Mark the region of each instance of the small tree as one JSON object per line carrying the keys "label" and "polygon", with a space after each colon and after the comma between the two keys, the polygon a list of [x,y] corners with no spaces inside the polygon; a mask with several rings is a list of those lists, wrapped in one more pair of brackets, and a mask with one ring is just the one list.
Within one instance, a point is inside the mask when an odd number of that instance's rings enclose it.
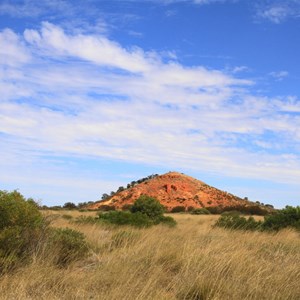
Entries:
{"label": "small tree", "polygon": [[125,190],[126,189],[122,186],[120,186],[117,191],[117,192],[121,192]]}
{"label": "small tree", "polygon": [[106,193],[104,193],[101,198],[101,200],[105,200],[109,198],[110,196]]}
{"label": "small tree", "polygon": [[76,209],[77,207],[74,203],[70,202],[68,202],[64,204],[63,207],[65,209],[71,209],[69,210],[73,209]]}

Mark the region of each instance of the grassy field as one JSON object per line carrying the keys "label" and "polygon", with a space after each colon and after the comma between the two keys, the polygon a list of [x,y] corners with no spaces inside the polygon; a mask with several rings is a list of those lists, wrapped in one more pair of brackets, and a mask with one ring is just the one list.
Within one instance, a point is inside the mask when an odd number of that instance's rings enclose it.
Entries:
{"label": "grassy field", "polygon": [[172,215],[179,224],[174,228],[160,225],[145,229],[137,229],[129,227],[116,227],[104,225],[78,224],[70,222],[81,214],[94,216],[94,213],[86,213],[59,211],[61,212],[44,212],[52,221],[52,226],[73,228],[84,233],[89,244],[90,254],[86,259],[77,262],[67,268],[54,267],[47,259],[40,260],[38,256],[32,258],[32,263],[0,278],[0,299],[83,299],[194,299],[269,299],[300,299],[300,234],[294,231],[286,230],[273,234],[254,232],[231,231],[212,227],[218,216],[195,216],[183,214]]}

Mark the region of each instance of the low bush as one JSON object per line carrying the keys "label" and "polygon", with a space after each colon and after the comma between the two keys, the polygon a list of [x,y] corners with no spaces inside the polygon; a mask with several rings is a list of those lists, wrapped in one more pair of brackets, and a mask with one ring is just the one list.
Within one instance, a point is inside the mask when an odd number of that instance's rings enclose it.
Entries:
{"label": "low bush", "polygon": [[208,215],[212,213],[207,209],[205,208],[197,208],[195,209],[192,211],[191,210],[191,214],[198,215]]}
{"label": "low bush", "polygon": [[161,223],[167,225],[171,227],[173,227],[177,225],[177,222],[170,216],[161,216],[159,219],[159,223]]}
{"label": "low bush", "polygon": [[101,212],[98,215],[98,220],[108,223],[118,225],[129,225],[137,227],[147,227],[161,223],[171,226],[175,226],[176,224],[175,220],[171,216],[167,217],[163,216],[164,208],[156,199],[146,196],[141,196],[133,205],[130,211],[110,211],[105,213]]}
{"label": "low bush", "polygon": [[42,226],[43,218],[36,205],[32,201],[28,201],[17,191],[10,192],[4,191],[0,191],[0,230],[10,227],[17,226],[28,229],[30,228],[33,229]]}
{"label": "low bush", "polygon": [[41,255],[41,257],[54,257],[54,263],[60,266],[64,266],[71,262],[84,256],[87,252],[87,246],[84,240],[83,234],[70,229],[54,229],[49,227],[49,223],[43,217],[34,201],[31,199],[27,200],[17,191],[10,192],[0,191],[0,273],[6,272],[23,265],[30,261],[33,256]]}
{"label": "low bush", "polygon": [[187,207],[187,211],[190,212],[191,212],[196,209],[192,206],[188,206],[190,207]]}
{"label": "low bush", "polygon": [[170,212],[172,213],[176,213],[185,212],[186,210],[187,209],[183,206],[176,206],[172,208]]}
{"label": "low bush", "polygon": [[215,206],[217,207],[206,207],[207,210],[212,214],[220,214],[224,212],[223,208],[219,206]]}
{"label": "low bush", "polygon": [[31,198],[28,202],[18,191],[9,192],[5,191],[0,191],[0,270],[3,272],[13,268],[22,261],[26,261],[38,243],[44,231],[45,225],[44,220],[37,207]]}
{"label": "low bush", "polygon": [[49,250],[51,250],[53,254],[53,262],[57,265],[63,267],[73,262],[83,258],[87,255],[88,251],[88,247],[83,234],[75,230],[67,228],[51,228],[48,237],[48,242]]}
{"label": "low bush", "polygon": [[300,207],[295,207],[287,206],[285,209],[279,210],[275,214],[265,216],[263,221],[257,221],[252,217],[246,218],[241,216],[237,213],[223,213],[216,223],[215,226],[227,228],[232,229],[255,230],[266,231],[277,231],[281,229],[290,227],[300,231]]}
{"label": "low bush", "polygon": [[219,206],[213,207],[207,207],[205,208],[211,212],[211,214],[221,214],[225,212],[236,211],[237,211],[244,214],[253,215],[259,215],[264,216],[268,214],[270,209],[263,207],[260,205],[252,205],[248,206],[240,205],[235,205],[231,206],[227,206],[223,207]]}
{"label": "low bush", "polygon": [[221,214],[223,216],[240,216],[241,214],[241,212],[234,210],[230,211],[226,211]]}
{"label": "low bush", "polygon": [[215,226],[230,229],[252,230],[260,230],[261,228],[262,222],[260,221],[255,221],[254,217],[245,218],[247,217],[242,217],[236,214],[227,214],[225,215],[221,215],[221,216],[216,223]]}
{"label": "low bush", "polygon": [[274,214],[266,216],[262,227],[263,227],[264,230],[273,230],[277,231],[283,228],[290,227],[300,230],[300,206],[295,207],[289,206],[287,206],[283,209],[279,210]]}

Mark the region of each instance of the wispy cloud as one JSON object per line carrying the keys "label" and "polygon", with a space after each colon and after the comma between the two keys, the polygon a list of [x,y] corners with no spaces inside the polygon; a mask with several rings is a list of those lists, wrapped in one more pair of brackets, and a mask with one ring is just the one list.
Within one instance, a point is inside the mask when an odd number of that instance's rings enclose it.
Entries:
{"label": "wispy cloud", "polygon": [[280,5],[276,6],[272,6],[265,9],[259,12],[259,16],[266,19],[270,20],[270,21],[278,24],[285,20],[287,17],[291,15],[291,12],[289,8],[285,6],[281,6]]}
{"label": "wispy cloud", "polygon": [[[167,5],[179,3],[190,3],[198,5],[206,5],[219,3],[232,2],[236,2],[240,0],[145,0],[145,2],[151,2],[159,4]],[[135,2],[139,0],[120,0],[118,1],[129,2]]]}
{"label": "wispy cloud", "polygon": [[[138,15],[116,15],[112,12],[105,14],[100,5],[103,1],[87,0],[89,1],[74,0],[74,2],[67,0],[46,0],[42,1],[34,0],[22,0],[20,1],[4,0],[0,4],[0,15],[9,15],[16,18],[30,17],[31,18],[44,18],[49,16],[50,20],[55,21],[59,20],[61,25],[66,18],[72,26],[71,18],[76,16],[73,22],[81,23],[82,31],[86,27],[87,30],[92,28],[103,32],[109,28],[105,19],[109,19],[111,25],[114,23],[120,26],[120,22],[128,22],[128,18],[138,18]],[[280,24],[289,18],[294,18],[299,16],[300,12],[300,0],[255,0],[251,2],[252,8],[256,11],[255,15],[256,19],[262,19],[270,21],[276,24]],[[146,4],[153,3],[159,5],[169,6],[177,4],[189,4],[199,6],[203,6],[217,4],[238,3],[242,0],[144,0],[143,3]],[[139,0],[110,0],[111,4],[125,4],[139,2]],[[165,14],[168,18],[179,13],[179,9],[167,9]],[[91,25],[85,21],[88,16],[89,21],[95,20],[94,25]]]}
{"label": "wispy cloud", "polygon": [[233,68],[232,71],[234,73],[246,72],[249,71],[249,67],[245,66],[237,66]]}
{"label": "wispy cloud", "polygon": [[[41,17],[55,12],[58,13],[63,13],[64,17],[79,14],[86,14],[86,13],[95,15],[96,17],[100,10],[97,5],[98,4],[106,1],[87,0],[89,1],[74,0],[74,3],[70,1],[66,0],[45,0],[41,1],[37,0],[22,0],[18,1],[8,0],[3,0],[0,4],[0,14],[7,14],[17,18],[20,17]],[[189,3],[199,5],[206,5],[218,3],[235,2],[239,0],[143,0],[144,3],[150,2],[163,5],[167,5],[179,3]],[[111,2],[120,3],[126,3],[141,2],[138,0],[111,0]],[[172,15],[176,11],[172,10],[168,10],[166,14]],[[77,4],[81,2],[81,6]]]}
{"label": "wispy cloud", "polygon": [[299,16],[300,12],[300,1],[296,0],[276,0],[274,1],[269,1],[261,2],[263,3],[258,2],[257,7],[257,16],[262,19],[265,19],[272,22],[276,24],[279,24],[283,22],[289,18],[294,18]]}
{"label": "wispy cloud", "polygon": [[[45,21],[39,30],[27,29],[22,37],[9,30],[2,31],[2,55],[11,56],[9,65],[2,60],[0,76],[1,90],[6,91],[2,96],[0,111],[0,138],[5,147],[0,149],[1,159],[5,159],[8,152],[12,161],[21,162],[26,157],[31,165],[38,166],[38,161],[47,161],[50,156],[87,157],[95,159],[108,159],[147,164],[152,164],[173,168],[183,167],[232,176],[261,179],[266,178],[280,182],[300,182],[299,150],[300,140],[299,98],[286,99],[261,97],[251,94],[249,87],[255,83],[250,80],[237,78],[232,74],[200,67],[187,67],[175,62],[168,62],[158,53],[145,51],[136,47],[126,48],[104,36],[78,33],[67,33],[61,28]],[[271,148],[276,144],[276,152]],[[260,139],[266,143],[260,144]]]}
{"label": "wispy cloud", "polygon": [[288,75],[289,77],[289,72],[285,71],[278,71],[276,72],[272,72],[268,74],[277,80],[280,81],[287,77]]}
{"label": "wispy cloud", "polygon": [[3,0],[0,4],[0,14],[8,14],[14,17],[35,17],[43,15],[53,11],[60,12],[69,13],[73,12],[73,8],[68,1],[60,0],[46,0],[42,1],[32,0],[25,0],[17,1]]}

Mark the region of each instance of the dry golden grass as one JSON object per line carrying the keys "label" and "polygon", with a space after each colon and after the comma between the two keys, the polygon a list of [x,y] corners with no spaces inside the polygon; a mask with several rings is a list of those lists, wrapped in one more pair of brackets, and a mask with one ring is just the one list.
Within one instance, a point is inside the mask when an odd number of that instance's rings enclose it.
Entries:
{"label": "dry golden grass", "polygon": [[[179,223],[175,229],[161,225],[146,229],[136,229],[129,227],[110,227],[101,225],[71,224],[62,214],[70,214],[77,217],[78,212],[54,212],[58,215],[53,218],[53,226],[74,228],[84,233],[90,245],[91,253],[88,258],[73,265],[66,269],[60,269],[36,257],[31,264],[13,273],[0,277],[0,299],[82,299],[163,299],[273,299],[300,299],[300,238],[299,233],[287,230],[274,234],[254,232],[230,231],[212,227],[218,216],[173,215]],[[92,215],[95,213],[82,213]]]}

